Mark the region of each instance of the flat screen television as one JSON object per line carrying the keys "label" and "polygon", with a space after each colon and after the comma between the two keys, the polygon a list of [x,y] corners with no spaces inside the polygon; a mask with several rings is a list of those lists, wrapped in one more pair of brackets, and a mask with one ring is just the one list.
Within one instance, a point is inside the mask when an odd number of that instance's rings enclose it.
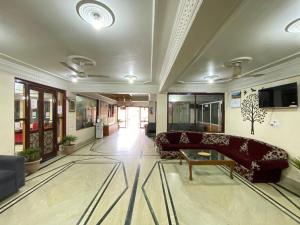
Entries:
{"label": "flat screen television", "polygon": [[260,108],[264,108],[281,107],[279,108],[288,107],[298,107],[298,105],[297,82],[269,88],[263,89],[258,91],[259,99],[259,106]]}

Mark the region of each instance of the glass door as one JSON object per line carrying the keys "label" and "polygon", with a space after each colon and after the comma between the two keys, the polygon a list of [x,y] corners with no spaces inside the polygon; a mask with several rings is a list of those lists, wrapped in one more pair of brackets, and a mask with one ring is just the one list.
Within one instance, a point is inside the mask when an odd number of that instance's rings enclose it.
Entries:
{"label": "glass door", "polygon": [[56,134],[57,130],[56,129],[56,123],[53,122],[56,121],[55,114],[55,110],[53,110],[57,107],[55,106],[56,102],[55,97],[55,93],[49,92],[44,92],[43,95],[43,119],[42,117],[43,123],[43,133],[42,131],[43,137],[42,135],[43,142],[42,140],[43,146],[43,156],[44,158],[48,158],[56,154],[56,145],[57,141]]}
{"label": "glass door", "polygon": [[29,146],[32,147],[41,149],[42,159],[44,160],[56,155],[57,149],[56,126],[57,128],[56,117],[56,96],[55,92],[40,89],[36,87],[29,87],[29,134]]}

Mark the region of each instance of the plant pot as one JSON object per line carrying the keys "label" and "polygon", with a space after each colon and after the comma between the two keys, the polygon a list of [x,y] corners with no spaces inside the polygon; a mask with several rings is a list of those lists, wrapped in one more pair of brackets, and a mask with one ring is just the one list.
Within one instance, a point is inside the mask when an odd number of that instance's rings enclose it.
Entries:
{"label": "plant pot", "polygon": [[75,150],[75,145],[74,144],[72,145],[67,145],[63,146],[63,153],[67,155],[72,154]]}
{"label": "plant pot", "polygon": [[27,174],[31,174],[37,171],[38,169],[39,171],[40,163],[41,159],[31,162],[25,162],[25,170]]}

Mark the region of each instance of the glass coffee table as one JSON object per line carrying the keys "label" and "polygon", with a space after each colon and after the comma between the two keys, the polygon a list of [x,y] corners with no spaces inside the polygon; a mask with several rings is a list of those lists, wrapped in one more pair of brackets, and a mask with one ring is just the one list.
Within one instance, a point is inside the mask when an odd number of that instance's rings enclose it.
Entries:
{"label": "glass coffee table", "polygon": [[225,158],[225,156],[217,151],[212,149],[180,149],[181,154],[180,161],[180,165],[182,165],[182,159],[184,159],[188,162],[189,166],[189,177],[191,181],[192,179],[192,166],[195,165],[225,165],[229,167],[230,167],[230,178],[233,179],[233,170],[236,162],[231,159]]}

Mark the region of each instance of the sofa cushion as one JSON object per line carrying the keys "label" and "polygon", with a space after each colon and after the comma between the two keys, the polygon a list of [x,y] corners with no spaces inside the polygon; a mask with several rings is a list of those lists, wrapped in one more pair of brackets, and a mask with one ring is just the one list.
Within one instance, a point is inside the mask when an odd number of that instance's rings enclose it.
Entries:
{"label": "sofa cushion", "polygon": [[167,138],[169,142],[170,143],[174,144],[178,144],[180,140],[181,134],[183,132],[170,132],[166,133]]}
{"label": "sofa cushion", "polygon": [[202,139],[202,133],[188,132],[186,132],[186,134],[188,138],[190,143],[194,144],[201,143]]}
{"label": "sofa cushion", "polygon": [[179,143],[182,144],[189,144],[190,142],[188,137],[186,133],[187,132],[182,132]]}
{"label": "sofa cushion", "polygon": [[249,157],[239,153],[234,153],[236,154],[233,154],[229,157],[232,159],[243,166],[248,169],[251,169],[251,165],[252,161],[253,160],[249,159]]}
{"label": "sofa cushion", "polygon": [[162,150],[165,151],[179,151],[179,149],[199,149],[199,145],[197,144],[162,144]]}
{"label": "sofa cushion", "polygon": [[212,145],[216,144],[221,145],[229,145],[229,140],[230,140],[229,136],[220,134],[203,134],[202,142],[203,144]]}
{"label": "sofa cushion", "polygon": [[0,184],[7,182],[11,180],[15,180],[16,178],[16,173],[12,170],[0,170]]}
{"label": "sofa cushion", "polygon": [[265,143],[250,139],[248,142],[248,153],[250,158],[253,159],[258,160],[262,159],[263,155],[265,155],[270,149],[271,151],[271,147],[265,144]]}
{"label": "sofa cushion", "polygon": [[241,146],[245,143],[246,139],[239,137],[232,136],[231,138],[230,136],[229,144],[230,142],[229,146],[232,151],[240,151]]}

